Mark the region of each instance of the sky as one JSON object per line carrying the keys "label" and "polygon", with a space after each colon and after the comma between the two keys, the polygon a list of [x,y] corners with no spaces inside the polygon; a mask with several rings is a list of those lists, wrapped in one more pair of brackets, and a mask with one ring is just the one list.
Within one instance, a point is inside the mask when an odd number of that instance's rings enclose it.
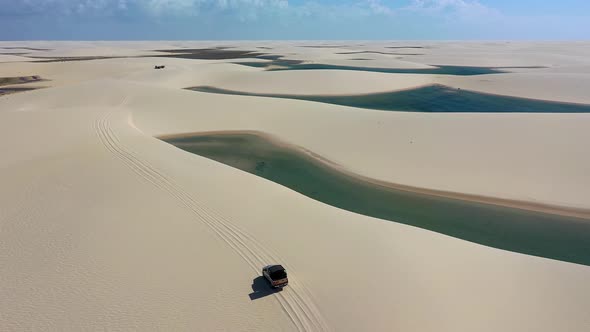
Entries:
{"label": "sky", "polygon": [[266,40],[530,40],[590,40],[590,0],[331,0],[78,0],[0,0],[0,40]]}

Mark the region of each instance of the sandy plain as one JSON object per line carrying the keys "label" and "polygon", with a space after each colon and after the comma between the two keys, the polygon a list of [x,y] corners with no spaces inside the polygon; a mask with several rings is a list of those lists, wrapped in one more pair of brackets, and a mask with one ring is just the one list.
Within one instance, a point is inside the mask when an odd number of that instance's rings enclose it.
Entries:
{"label": "sandy plain", "polygon": [[[217,131],[261,131],[327,158],[349,172],[380,181],[424,189],[581,210],[590,209],[590,129],[590,114],[530,114],[385,112],[288,99],[220,95],[188,91],[186,87],[204,85],[249,92],[305,94],[357,94],[408,89],[435,83],[474,91],[565,102],[590,103],[590,43],[572,43],[288,42],[1,42],[0,51],[26,53],[0,55],[0,77],[41,77],[43,81],[18,84],[39,89],[0,96],[0,326],[2,330],[185,330],[484,331],[587,331],[590,327],[590,267],[494,249],[425,230],[344,211],[316,201],[277,184],[202,157],[179,150],[156,137],[186,133]],[[544,67],[506,69],[507,73],[471,76],[381,73],[344,70],[267,71],[234,63],[245,59],[190,59],[163,57],[159,50],[221,47],[265,53],[313,63],[399,68],[426,68],[436,65],[508,67]],[[267,293],[256,279],[263,264],[282,263],[289,271],[290,285],[280,293]],[[418,55],[381,54],[402,51]],[[42,63],[39,57],[61,61]]]}

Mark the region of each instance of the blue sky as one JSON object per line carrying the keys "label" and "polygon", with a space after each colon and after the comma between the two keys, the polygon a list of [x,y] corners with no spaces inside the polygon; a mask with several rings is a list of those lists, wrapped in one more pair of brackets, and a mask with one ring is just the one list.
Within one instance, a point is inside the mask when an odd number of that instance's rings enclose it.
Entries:
{"label": "blue sky", "polygon": [[0,40],[131,40],[136,39],[145,40],[288,39],[340,39],[345,40],[378,39],[488,39],[505,40],[520,39],[553,40],[590,40],[590,0],[404,0],[218,0],[0,0]]}

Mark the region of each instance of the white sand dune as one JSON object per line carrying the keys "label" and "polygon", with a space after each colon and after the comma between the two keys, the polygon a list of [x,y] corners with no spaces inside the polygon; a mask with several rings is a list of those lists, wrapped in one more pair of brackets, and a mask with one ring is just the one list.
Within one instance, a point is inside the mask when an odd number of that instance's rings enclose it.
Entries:
{"label": "white sand dune", "polygon": [[590,68],[578,68],[578,73],[562,73],[544,72],[543,68],[539,72],[519,73],[489,75],[484,79],[473,77],[445,77],[438,82],[453,86],[488,93],[517,96],[536,99],[577,103],[590,103],[590,96],[587,92],[590,85]]}
{"label": "white sand dune", "polygon": [[[432,75],[396,74],[387,74],[371,72],[361,72],[336,70],[290,71],[255,71],[233,70],[231,75],[219,75],[206,83],[209,85],[230,90],[254,93],[290,94],[313,95],[321,94],[326,95],[339,95],[383,92],[407,89],[436,83]],[[349,83],[354,81],[356,84]]]}
{"label": "white sand dune", "polygon": [[[494,249],[412,227],[355,214],[320,203],[274,183],[202,157],[185,152],[155,138],[160,135],[216,130],[258,130],[311,150],[334,161],[349,170],[372,178],[421,187],[590,209],[588,134],[589,114],[427,114],[371,111],[295,100],[218,95],[181,90],[186,86],[206,85],[263,92],[347,94],[401,89],[436,82],[489,92],[536,97],[558,76],[569,82],[568,75],[518,73],[464,78],[424,75],[392,75],[358,72],[267,72],[222,61],[144,58],[100,60],[82,62],[0,64],[0,77],[35,74],[50,80],[48,88],[0,97],[0,305],[0,331],[43,330],[139,330],[322,331],[587,331],[590,327],[590,267]],[[276,294],[256,294],[251,287],[262,266],[270,263],[282,263],[289,272],[290,286]],[[429,50],[433,53],[469,52],[500,51],[502,46],[452,44]],[[127,48],[141,52],[192,43],[100,44],[111,49]],[[546,98],[584,102],[583,89],[572,87]],[[39,44],[66,54],[77,45]],[[547,45],[522,44],[522,48],[543,54]],[[510,76],[528,88],[506,89]],[[154,64],[166,64],[166,70],[154,71]],[[34,48],[35,43],[13,43]],[[583,85],[588,76],[580,72]]]}

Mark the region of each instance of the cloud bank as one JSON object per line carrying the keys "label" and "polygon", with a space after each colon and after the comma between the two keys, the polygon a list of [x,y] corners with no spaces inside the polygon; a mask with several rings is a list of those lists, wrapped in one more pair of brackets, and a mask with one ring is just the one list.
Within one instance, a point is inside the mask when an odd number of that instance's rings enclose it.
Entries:
{"label": "cloud bank", "polygon": [[131,14],[139,16],[163,16],[167,15],[178,16],[193,16],[205,12],[260,9],[288,8],[288,0],[17,0],[0,0],[0,16],[54,15],[102,16],[124,14]]}
{"label": "cloud bank", "polygon": [[[543,14],[531,14],[524,9],[519,13],[509,13],[505,2],[494,2],[505,6],[498,8],[493,7],[494,0],[0,0],[0,39],[14,40],[19,39],[483,39],[553,39],[561,37],[587,39],[588,35],[583,31],[590,31],[590,17],[581,10],[570,10],[570,14],[560,16],[547,9],[549,4],[535,7]],[[563,9],[574,3],[579,7],[582,0],[563,0],[559,3],[551,4],[552,8]],[[536,4],[535,0],[523,0]]]}
{"label": "cloud bank", "polygon": [[[487,7],[474,0],[412,0],[410,7],[395,7],[380,0],[364,0],[332,2],[310,1],[291,3],[287,0],[16,0],[0,0],[0,16],[66,15],[71,16],[110,16],[126,14],[130,15],[152,17],[175,16],[195,16],[223,12],[232,12],[237,13],[244,12],[296,14],[307,13],[317,15],[332,15],[340,13],[350,16],[355,9],[359,16],[376,15],[393,16],[400,11],[406,10],[435,12],[446,11],[459,11],[464,12],[485,10]],[[396,0],[388,3],[398,3]]]}

